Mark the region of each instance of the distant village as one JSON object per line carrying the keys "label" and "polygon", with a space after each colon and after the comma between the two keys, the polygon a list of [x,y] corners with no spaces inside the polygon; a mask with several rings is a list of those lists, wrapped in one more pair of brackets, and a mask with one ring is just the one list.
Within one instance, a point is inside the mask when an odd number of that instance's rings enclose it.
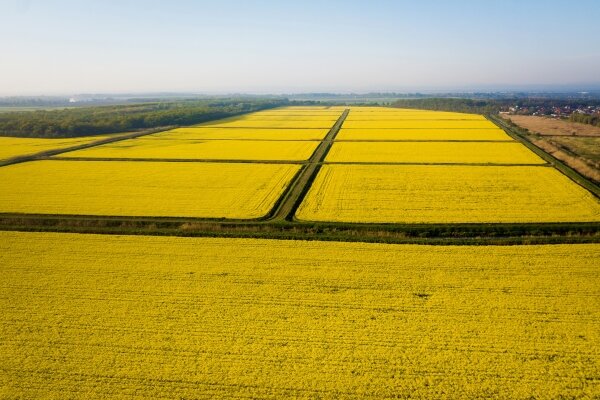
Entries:
{"label": "distant village", "polygon": [[568,118],[571,114],[576,113],[600,116],[600,105],[587,105],[589,106],[581,105],[553,105],[531,105],[523,106],[515,105],[502,107],[501,114],[524,115],[544,116],[556,118]]}

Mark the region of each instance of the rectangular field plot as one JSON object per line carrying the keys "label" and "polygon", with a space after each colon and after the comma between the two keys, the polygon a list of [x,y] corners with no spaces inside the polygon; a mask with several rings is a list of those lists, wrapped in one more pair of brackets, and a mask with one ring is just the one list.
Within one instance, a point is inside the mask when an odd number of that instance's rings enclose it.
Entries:
{"label": "rectangular field plot", "polygon": [[400,113],[404,112],[413,113],[422,113],[433,112],[430,110],[417,109],[397,108],[393,107],[371,106],[351,106],[350,109],[352,113]]}
{"label": "rectangular field plot", "polygon": [[272,114],[250,114],[245,116],[244,119],[246,121],[256,120],[267,121],[279,121],[283,120],[298,121],[331,121],[332,124],[338,119],[341,113],[339,113],[328,115],[316,115],[312,114],[306,115],[294,114],[290,114],[289,113],[276,115]]}
{"label": "rectangular field plot", "polygon": [[342,111],[348,107],[342,106],[290,106],[286,107],[282,107],[260,111],[258,112],[314,112],[325,113],[338,111]]}
{"label": "rectangular field plot", "polygon": [[135,216],[157,216],[246,219],[263,217],[269,212],[299,169],[298,165],[276,164],[202,163],[176,162],[67,161],[49,160],[23,163],[0,168],[0,213],[61,214]]}
{"label": "rectangular field plot", "polygon": [[553,168],[540,166],[505,166],[375,165],[324,165],[296,214],[299,220],[345,222],[384,223],[449,223],[588,222],[600,221],[600,203],[595,197]]}
{"label": "rectangular field plot", "polygon": [[46,233],[0,232],[0,278],[2,397],[10,399],[112,398],[116,396],[156,399],[410,398],[487,399],[593,399],[600,395],[600,357],[600,305],[599,244],[524,246],[431,246],[219,238],[192,238]]}
{"label": "rectangular field plot", "polygon": [[502,130],[497,128],[495,129],[347,129],[341,128],[336,137],[336,141],[351,140],[377,140],[381,141],[410,140],[439,140],[444,141],[451,140],[463,141],[467,140],[504,141],[513,141],[513,139]]}
{"label": "rectangular field plot", "polygon": [[516,142],[335,142],[326,157],[326,162],[360,162],[383,163],[442,163],[515,164],[545,164],[543,160],[520,143]]}
{"label": "rectangular field plot", "polygon": [[172,130],[154,134],[147,137],[154,137],[164,139],[180,139],[203,140],[212,140],[216,139],[237,140],[322,140],[327,134],[330,129],[276,129],[236,128],[201,128],[188,127],[184,128],[177,128]]}
{"label": "rectangular field plot", "polygon": [[308,111],[304,110],[294,111],[285,111],[269,110],[267,111],[257,112],[250,115],[258,117],[259,118],[263,117],[267,118],[282,117],[298,118],[300,119],[307,118],[336,120],[341,116],[342,112],[341,110],[324,112],[324,111],[316,112],[318,111]]}
{"label": "rectangular field plot", "polygon": [[465,113],[454,112],[446,111],[439,111],[420,109],[412,109],[389,107],[384,107],[380,106],[376,107],[360,106],[350,106],[350,114],[357,115],[362,115],[366,116],[371,115],[382,115],[407,114],[405,115],[414,114],[420,114],[424,115],[431,114],[443,114],[463,116],[478,116],[481,114]]}
{"label": "rectangular field plot", "polygon": [[411,112],[393,113],[388,112],[386,113],[379,113],[375,112],[371,113],[357,113],[351,111],[345,121],[380,121],[415,120],[476,120],[483,121],[487,120],[484,116],[475,114],[465,114],[441,112],[419,112],[415,113]]}
{"label": "rectangular field plot", "polygon": [[401,119],[395,120],[388,120],[375,119],[371,120],[347,120],[343,123],[343,127],[347,129],[434,129],[483,129],[488,128],[497,129],[498,127],[490,121],[484,120],[405,120]]}
{"label": "rectangular field plot", "polygon": [[46,151],[51,150],[56,150],[93,142],[99,140],[105,139],[119,134],[95,136],[72,138],[59,138],[55,139],[33,138],[0,137],[0,160],[4,160],[20,156],[24,156]]}
{"label": "rectangular field plot", "polygon": [[349,116],[345,121],[399,121],[403,120],[412,121],[487,121],[483,116],[480,116],[442,115],[434,115],[426,114],[428,115],[412,114],[402,115],[396,114],[388,115],[382,114],[378,114],[371,116],[367,116],[360,114]]}
{"label": "rectangular field plot", "polygon": [[300,161],[309,159],[319,142],[313,141],[270,141],[226,140],[188,140],[149,138],[137,138],[62,154],[61,157],[78,158],[101,158],[150,159],[193,159],[216,160],[269,160]]}
{"label": "rectangular field plot", "polygon": [[333,126],[335,121],[303,120],[290,120],[286,118],[279,120],[259,120],[250,118],[248,119],[238,117],[235,119],[226,119],[218,121],[213,121],[198,125],[195,126],[200,127],[211,127],[234,128],[313,128],[325,128],[329,129]]}

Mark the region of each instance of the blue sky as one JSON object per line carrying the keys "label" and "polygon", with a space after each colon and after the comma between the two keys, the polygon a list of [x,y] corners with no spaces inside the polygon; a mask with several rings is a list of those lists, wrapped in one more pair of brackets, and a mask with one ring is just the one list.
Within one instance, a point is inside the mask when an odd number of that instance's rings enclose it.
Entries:
{"label": "blue sky", "polygon": [[589,84],[600,84],[600,1],[415,1],[154,1],[122,0],[116,1],[0,0],[0,95],[172,91],[217,93],[232,92],[281,93],[319,91],[358,91],[461,90],[533,87],[549,85],[585,87]]}

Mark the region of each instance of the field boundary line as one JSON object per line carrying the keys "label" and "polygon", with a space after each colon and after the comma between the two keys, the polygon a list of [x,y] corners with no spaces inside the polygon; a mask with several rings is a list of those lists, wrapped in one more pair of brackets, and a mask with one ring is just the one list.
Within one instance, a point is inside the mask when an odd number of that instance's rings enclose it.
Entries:
{"label": "field boundary line", "polygon": [[151,236],[246,238],[289,240],[309,240],[347,242],[408,243],[431,245],[512,245],[584,243],[600,243],[600,234],[597,223],[549,223],[431,224],[385,224],[337,223],[302,221],[284,221],[265,223],[260,221],[198,220],[183,218],[140,218],[96,217],[85,218],[81,216],[65,217],[51,215],[46,218],[24,214],[20,216],[0,215],[0,231],[43,232],[63,232],[87,234],[140,235]]}
{"label": "field boundary line", "polygon": [[[182,129],[193,129],[197,130],[206,129],[245,129],[268,130],[322,130],[320,131],[331,129],[326,127],[316,128],[312,127],[308,128],[298,127],[258,127],[236,126],[196,126],[193,125],[189,126],[179,126],[175,128]],[[480,128],[483,129],[493,129],[491,128]],[[328,122],[335,122],[333,120]],[[219,119],[214,121],[220,121]]]}
{"label": "field boundary line", "polygon": [[443,131],[448,130],[497,130],[498,128],[499,127],[489,128],[432,128],[428,127],[420,128],[360,128],[346,127],[342,129],[349,130],[430,130],[434,129]]}
{"label": "field boundary line", "polygon": [[186,138],[164,138],[158,137],[153,139],[157,140],[168,141],[197,141],[201,142],[208,141],[242,141],[265,142],[321,142],[323,139],[265,139],[243,138],[236,139],[234,138]]}
{"label": "field boundary line", "polygon": [[307,160],[257,160],[235,159],[209,159],[175,158],[127,158],[105,157],[59,157],[53,156],[44,160],[49,161],[88,161],[111,162],[119,161],[124,162],[187,162],[210,163],[245,163],[268,164],[306,164]]}
{"label": "field boundary line", "polygon": [[370,122],[373,121],[464,121],[482,121],[478,118],[476,119],[470,118],[443,118],[439,119],[425,118],[412,119],[398,118],[369,118],[367,119],[352,119],[352,121]]}
{"label": "field boundary line", "polygon": [[363,161],[365,162],[357,161],[324,161],[320,164],[329,165],[369,165],[408,166],[412,165],[419,166],[467,166],[512,167],[552,167],[548,162],[535,164],[523,163],[465,163],[425,162],[375,162]]}
{"label": "field boundary line", "polygon": [[508,140],[468,140],[452,139],[448,140],[434,139],[429,140],[425,139],[360,139],[336,139],[335,143],[350,142],[365,142],[367,143],[372,142],[376,143],[397,142],[404,142],[413,143],[411,142],[422,143],[432,142],[437,143],[445,143],[449,142],[454,143],[461,143],[465,142],[470,143],[512,143],[519,142],[511,138]]}

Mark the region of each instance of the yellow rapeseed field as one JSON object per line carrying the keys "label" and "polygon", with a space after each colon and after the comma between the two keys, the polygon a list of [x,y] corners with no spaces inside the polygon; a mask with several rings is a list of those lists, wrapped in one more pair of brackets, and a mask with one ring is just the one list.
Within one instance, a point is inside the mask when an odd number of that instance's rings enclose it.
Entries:
{"label": "yellow rapeseed field", "polygon": [[417,109],[411,109],[390,107],[372,106],[351,106],[350,109],[353,114],[360,113],[370,114],[389,113],[428,113],[432,112],[431,110]]}
{"label": "yellow rapeseed field", "polygon": [[184,128],[179,128],[147,136],[165,139],[207,140],[219,139],[234,140],[322,140],[330,129],[272,129],[264,128],[260,129],[252,128],[202,128],[186,127]]}
{"label": "yellow rapeseed field", "polygon": [[393,115],[398,114],[409,115],[413,114],[432,115],[441,115],[443,114],[461,116],[467,118],[475,116],[479,117],[481,114],[465,113],[442,111],[437,111],[421,109],[412,109],[389,107],[384,107],[378,106],[374,107],[366,106],[350,106],[351,114],[354,115],[372,116],[379,115]]}
{"label": "yellow rapeseed field", "polygon": [[294,121],[331,121],[331,125],[338,119],[341,113],[338,112],[334,113],[321,115],[309,114],[304,115],[300,114],[290,114],[286,113],[276,114],[263,114],[255,113],[249,114],[244,116],[243,120],[246,121],[260,120],[265,122],[270,121],[279,121],[283,120]]}
{"label": "yellow rapeseed field", "polygon": [[349,129],[399,129],[397,128],[406,129],[481,129],[485,128],[496,129],[498,127],[491,122],[486,120],[435,120],[431,119],[417,120],[401,120],[403,119],[391,120],[376,119],[370,120],[347,120],[344,122],[343,127]]}
{"label": "yellow rapeseed field", "polygon": [[137,216],[169,216],[215,218],[259,218],[267,214],[299,169],[299,165],[277,164],[263,164],[174,162],[108,161],[63,161],[52,160],[23,163],[0,168],[0,213],[67,214]]}
{"label": "yellow rapeseed field", "polygon": [[331,128],[335,121],[327,120],[293,120],[286,118],[279,120],[266,120],[262,119],[258,120],[252,118],[246,119],[242,117],[237,117],[235,118],[209,122],[194,126],[203,127],[251,128]]}
{"label": "yellow rapeseed field", "polygon": [[311,112],[328,113],[338,111],[342,111],[347,107],[341,106],[288,106],[286,107],[281,107],[260,111],[259,112],[271,113],[272,112],[280,112],[284,113],[288,112],[306,112],[313,113]]}
{"label": "yellow rapeseed field", "polygon": [[76,234],[0,232],[0,293],[0,397],[8,399],[69,398],[272,398],[451,398],[548,399],[600,398],[600,277],[597,266],[600,245],[491,246],[430,246],[234,239],[81,235]]}
{"label": "yellow rapeseed field", "polygon": [[440,223],[583,222],[600,221],[600,202],[587,191],[551,167],[534,166],[384,165],[324,165],[296,214],[300,220],[352,222],[399,223]]}
{"label": "yellow rapeseed field", "polygon": [[59,149],[88,143],[107,138],[119,134],[112,135],[92,136],[73,138],[50,139],[34,138],[0,137],[0,160],[4,160],[19,156],[29,155],[45,151]]}
{"label": "yellow rapeseed field", "polygon": [[447,140],[456,140],[460,141],[469,140],[504,141],[512,141],[513,139],[500,129],[347,129],[341,128],[336,137],[336,140],[378,140],[383,141],[406,140],[438,140],[442,141]]}
{"label": "yellow rapeseed field", "polygon": [[356,113],[352,108],[346,120],[349,121],[386,121],[409,120],[476,120],[483,121],[487,120],[484,116],[475,114],[466,114],[443,112],[400,112],[394,113],[388,112],[380,113],[376,112],[368,113]]}
{"label": "yellow rapeseed field", "polygon": [[61,154],[61,157],[122,158],[193,159],[238,160],[288,160],[293,161],[306,160],[311,156],[318,144],[316,141],[259,141],[237,140],[204,140],[162,139],[150,137],[144,137],[109,144]]}
{"label": "yellow rapeseed field", "polygon": [[324,117],[333,118],[337,119],[341,115],[343,110],[326,110],[328,111],[320,110],[266,110],[257,112],[251,114],[252,116],[261,117],[281,117],[285,116],[293,119],[296,117],[305,118],[312,117],[319,118]]}
{"label": "yellow rapeseed field", "polygon": [[411,163],[484,163],[509,164],[545,164],[543,160],[522,144],[517,142],[335,142],[326,157],[327,162],[363,162],[384,163],[388,162]]}

